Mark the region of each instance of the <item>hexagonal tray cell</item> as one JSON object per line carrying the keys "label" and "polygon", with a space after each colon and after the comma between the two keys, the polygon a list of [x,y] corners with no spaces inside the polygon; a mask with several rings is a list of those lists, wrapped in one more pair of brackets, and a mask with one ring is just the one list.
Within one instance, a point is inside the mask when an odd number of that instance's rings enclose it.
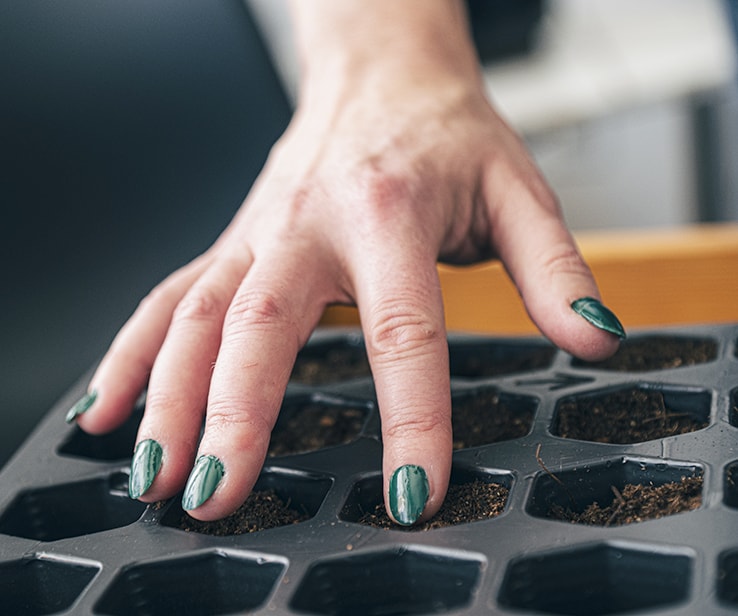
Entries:
{"label": "hexagonal tray cell", "polygon": [[293,397],[285,400],[272,433],[268,453],[270,457],[305,453],[352,442],[359,436],[373,407],[370,402],[354,401],[317,394]]}
{"label": "hexagonal tray cell", "polygon": [[482,388],[477,390],[454,394],[452,400],[453,447],[457,450],[486,445],[526,436],[530,432],[538,402],[537,398],[501,392],[496,388]]}
{"label": "hexagonal tray cell", "polygon": [[340,519],[370,526],[405,531],[429,530],[491,519],[498,516],[504,511],[512,485],[512,474],[502,471],[477,469],[455,466],[452,471],[449,490],[441,510],[432,519],[425,523],[409,527],[400,526],[392,522],[386,513],[382,491],[382,475],[377,473],[359,480],[353,487],[339,514]]}
{"label": "hexagonal tray cell", "polygon": [[572,359],[572,365],[576,367],[583,367],[609,371],[628,372],[641,372],[670,369],[695,365],[716,360],[718,347],[717,341],[711,338],[707,338],[661,335],[645,335],[628,339],[622,342],[619,350],[611,357],[606,360],[598,362],[587,362],[577,359]]}
{"label": "hexagonal tray cell", "polygon": [[735,549],[725,552],[720,555],[718,566],[717,592],[719,600],[725,603],[738,608],[738,550]]}
{"label": "hexagonal tray cell", "polygon": [[58,448],[58,453],[62,455],[98,461],[123,461],[131,458],[135,444],[138,430],[144,411],[143,404],[137,406],[134,412],[124,424],[110,433],[101,435],[92,435],[85,432],[75,425],[71,434]]}
{"label": "hexagonal tray cell", "polygon": [[686,464],[641,458],[623,457],[554,473],[548,468],[536,475],[526,509],[533,516],[589,525],[616,526],[659,518],[695,509],[702,504],[702,468],[695,464]]}
{"label": "hexagonal tray cell", "polygon": [[206,616],[235,613],[258,608],[268,599],[285,568],[285,563],[268,557],[247,555],[231,551],[218,550],[134,565],[126,568],[116,577],[95,606],[95,613],[111,616],[127,616],[131,614],[145,614],[149,616],[184,614],[195,616]]}
{"label": "hexagonal tray cell", "polygon": [[552,424],[552,433],[563,438],[614,444],[626,444],[650,441],[700,430],[708,425],[710,416],[711,393],[703,390],[689,389],[669,389],[654,385],[639,385],[592,391],[585,394],[563,398],[557,403]]}
{"label": "hexagonal tray cell", "polygon": [[734,508],[738,508],[738,460],[728,464],[725,468],[724,483],[724,503],[728,506]]}
{"label": "hexagonal tray cell", "polygon": [[488,378],[545,369],[550,366],[556,353],[556,348],[549,344],[541,341],[496,341],[492,343],[482,340],[480,341],[454,341],[449,344],[449,350],[450,372],[452,377],[472,379]]}
{"label": "hexagonal tray cell", "polygon": [[97,574],[100,568],[95,564],[72,560],[65,561],[59,558],[42,555],[34,556],[0,564],[0,593],[2,597],[2,612],[16,616],[39,616],[58,613],[70,608]]}
{"label": "hexagonal tray cell", "polygon": [[236,535],[262,531],[306,521],[315,516],[322,504],[334,480],[327,476],[287,469],[265,468],[245,503],[233,514],[221,520],[210,522],[202,522],[194,519],[184,512],[178,498],[174,501],[161,520],[162,525],[184,531],[221,536]]}
{"label": "hexagonal tray cell", "polygon": [[145,505],[128,497],[128,474],[117,472],[107,476],[78,482],[22,491],[11,503],[0,517],[0,533],[42,541],[52,541],[80,536],[126,526],[138,520],[145,510]]}
{"label": "hexagonal tray cell", "polygon": [[363,340],[359,335],[351,335],[338,340],[315,342],[305,347],[297,356],[290,379],[292,382],[308,385],[323,385],[353,379],[371,377],[371,372]]}
{"label": "hexagonal tray cell", "polygon": [[500,604],[510,608],[532,610],[537,613],[576,616],[598,616],[629,613],[654,608],[673,606],[686,601],[689,597],[693,560],[685,553],[669,552],[655,546],[643,546],[614,543],[604,543],[536,555],[520,557],[508,565],[498,598]]}
{"label": "hexagonal tray cell", "polygon": [[464,607],[471,601],[479,580],[482,562],[473,558],[427,551],[413,547],[398,546],[387,550],[326,559],[311,565],[289,604],[292,609],[318,615],[349,614],[438,614]]}

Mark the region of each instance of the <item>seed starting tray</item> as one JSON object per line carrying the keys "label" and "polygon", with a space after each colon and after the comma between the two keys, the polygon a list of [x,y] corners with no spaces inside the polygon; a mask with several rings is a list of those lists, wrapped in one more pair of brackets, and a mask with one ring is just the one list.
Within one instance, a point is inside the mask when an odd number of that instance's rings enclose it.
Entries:
{"label": "seed starting tray", "polygon": [[[664,368],[635,363],[624,371],[579,362],[539,338],[502,338],[452,334],[449,339],[453,406],[491,391],[527,420],[526,435],[454,451],[452,484],[477,480],[501,484],[510,490],[502,513],[495,518],[424,531],[374,528],[360,522],[361,515],[382,501],[380,424],[372,380],[366,373],[363,342],[357,331],[325,330],[316,333],[297,360],[311,384],[291,381],[277,427],[306,404],[360,409],[364,416],[360,433],[349,442],[304,453],[268,458],[256,489],[270,488],[308,518],[302,522],[241,535],[215,536],[179,529],[180,498],[148,506],[127,498],[128,473],[142,403],[127,424],[108,436],[93,437],[63,423],[66,410],[85,392],[88,374],[53,409],[0,474],[0,589],[4,598],[2,613],[17,615],[68,614],[124,615],[217,614],[580,614],[717,615],[738,613],[738,325],[632,331],[621,350],[653,351],[663,343],[677,351]],[[691,418],[705,426],[686,433],[640,442],[612,444],[558,436],[559,414],[564,405],[582,399],[607,401],[612,392],[654,392],[660,392],[670,415]],[[685,477],[702,478],[702,501],[698,509],[632,524],[589,526],[550,518],[552,506],[584,508],[589,501],[610,502],[625,484],[660,485]],[[330,356],[336,371],[318,384],[312,374]],[[692,366],[679,355],[697,345],[708,351]]]}

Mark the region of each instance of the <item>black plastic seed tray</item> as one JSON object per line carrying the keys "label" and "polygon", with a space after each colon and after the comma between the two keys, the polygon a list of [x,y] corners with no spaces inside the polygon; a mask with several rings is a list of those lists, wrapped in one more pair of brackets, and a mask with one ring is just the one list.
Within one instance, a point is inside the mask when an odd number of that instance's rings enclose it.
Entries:
{"label": "black plastic seed tray", "polygon": [[[511,431],[499,425],[456,444],[452,484],[461,485],[475,480],[502,485],[508,491],[502,512],[494,518],[426,530],[381,529],[365,524],[363,516],[381,501],[381,456],[380,423],[360,335],[345,331],[319,331],[300,355],[276,430],[285,432],[303,408],[350,409],[356,430],[342,434],[343,445],[327,441],[313,451],[269,457],[256,490],[270,489],[301,514],[301,522],[244,534],[218,536],[181,529],[179,499],[148,507],[127,498],[126,485],[140,407],[126,426],[105,437],[91,437],[64,423],[64,414],[86,389],[86,378],[64,397],[0,474],[0,584],[3,614],[200,615],[231,614],[580,614],[717,615],[738,613],[738,325],[633,331],[619,353],[626,366],[582,364],[538,338],[494,338],[454,334],[449,340],[455,415],[471,404],[482,415],[515,425]],[[696,481],[698,506],[680,513],[629,523],[611,523],[626,503],[627,485],[644,489]],[[552,511],[584,512],[592,501],[611,506],[614,515],[596,525],[556,519]],[[664,416],[635,421],[607,415],[624,400],[660,405]],[[655,422],[667,431],[660,437],[640,440],[638,429]],[[570,413],[581,405],[591,410],[578,420]]]}

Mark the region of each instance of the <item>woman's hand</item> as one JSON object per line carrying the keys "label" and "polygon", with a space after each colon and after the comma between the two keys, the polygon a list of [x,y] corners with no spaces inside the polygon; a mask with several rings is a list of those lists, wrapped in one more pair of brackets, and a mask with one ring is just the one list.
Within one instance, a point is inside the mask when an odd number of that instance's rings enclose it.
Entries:
{"label": "woman's hand", "polygon": [[[407,525],[436,513],[445,495],[451,464],[451,414],[448,355],[436,260],[465,264],[495,256],[502,259],[535,323],[556,345],[586,359],[602,359],[617,350],[618,337],[591,324],[570,308],[575,299],[598,296],[597,288],[562,219],[557,202],[516,135],[500,119],[485,98],[460,9],[454,2],[437,1],[372,3],[337,0],[318,5],[297,1],[294,8],[305,60],[305,78],[298,111],[236,217],[211,249],[161,283],[143,302],[119,334],[90,382],[95,401],[77,420],[90,433],[108,432],[126,419],[142,389],[149,388],[132,469],[131,495],[149,502],[170,497],[186,486],[183,505],[196,519],[213,520],[231,513],[245,500],[258,477],[295,358],[329,304],[344,303],[358,306],[382,418],[386,504],[394,520]],[[359,14],[361,33],[347,30]]]}

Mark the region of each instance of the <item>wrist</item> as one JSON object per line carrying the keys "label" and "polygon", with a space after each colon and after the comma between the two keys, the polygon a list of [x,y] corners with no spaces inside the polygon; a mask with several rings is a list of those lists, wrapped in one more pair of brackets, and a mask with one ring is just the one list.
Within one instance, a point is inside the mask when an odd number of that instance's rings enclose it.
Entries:
{"label": "wrist", "polygon": [[442,87],[456,83],[481,87],[477,57],[469,34],[464,4],[457,0],[370,0],[293,0],[292,12],[295,23],[301,66],[301,99],[310,98],[313,91],[318,90],[323,95],[332,88],[350,88],[356,92],[366,85],[370,90],[378,87],[427,86],[439,91]]}

